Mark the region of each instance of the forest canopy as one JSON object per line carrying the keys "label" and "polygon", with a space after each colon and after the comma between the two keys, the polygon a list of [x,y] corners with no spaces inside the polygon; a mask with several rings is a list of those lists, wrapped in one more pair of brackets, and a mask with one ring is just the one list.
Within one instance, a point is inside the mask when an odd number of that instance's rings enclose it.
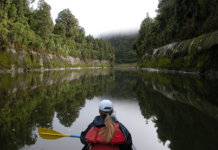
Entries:
{"label": "forest canopy", "polygon": [[105,37],[102,38],[109,42],[111,43],[111,44],[115,49],[115,62],[119,64],[124,63],[136,63],[137,61],[136,52],[137,51],[133,50],[133,45],[137,37],[137,33],[129,33],[131,34],[126,33],[125,34],[109,35]]}
{"label": "forest canopy", "polygon": [[8,0],[1,0],[0,3],[0,50],[4,51],[8,48],[14,48],[17,50],[32,50],[44,52],[49,52],[69,56],[78,57],[84,59],[92,59],[107,60],[114,61],[114,49],[111,44],[101,39],[96,39],[90,35],[86,36],[84,28],[79,26],[79,22],[69,9],[65,9],[59,12],[58,16],[55,21],[56,23],[54,24],[51,17],[51,9],[50,5],[43,0],[39,0],[37,9],[33,9],[31,5],[35,0],[18,0],[14,1]]}

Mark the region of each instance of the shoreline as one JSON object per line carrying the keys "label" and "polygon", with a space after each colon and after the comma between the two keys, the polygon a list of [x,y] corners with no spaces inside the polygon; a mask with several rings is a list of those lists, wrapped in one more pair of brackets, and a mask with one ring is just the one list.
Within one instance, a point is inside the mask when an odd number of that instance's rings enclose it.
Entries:
{"label": "shoreline", "polygon": [[19,73],[17,74],[32,72],[40,72],[55,71],[59,71],[72,70],[76,70],[91,69],[101,69],[112,68],[110,67],[68,67],[64,68],[65,67],[61,68],[37,68],[33,69],[19,68],[15,70],[11,69],[2,69],[0,70],[0,74],[8,74]]}
{"label": "shoreline", "polygon": [[139,68],[136,68],[142,71],[152,72],[161,73],[177,74],[190,75],[200,76],[211,77],[217,79],[218,79],[218,71],[210,70],[203,72],[197,71],[193,71],[181,70],[183,69],[179,70],[172,70],[166,69],[150,68],[143,67]]}

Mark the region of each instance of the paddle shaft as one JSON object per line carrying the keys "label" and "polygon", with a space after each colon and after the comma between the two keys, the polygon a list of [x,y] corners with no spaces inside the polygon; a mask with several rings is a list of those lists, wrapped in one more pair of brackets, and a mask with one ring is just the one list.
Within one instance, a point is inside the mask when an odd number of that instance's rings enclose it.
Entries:
{"label": "paddle shaft", "polygon": [[81,137],[77,135],[71,135],[68,137],[79,138]]}

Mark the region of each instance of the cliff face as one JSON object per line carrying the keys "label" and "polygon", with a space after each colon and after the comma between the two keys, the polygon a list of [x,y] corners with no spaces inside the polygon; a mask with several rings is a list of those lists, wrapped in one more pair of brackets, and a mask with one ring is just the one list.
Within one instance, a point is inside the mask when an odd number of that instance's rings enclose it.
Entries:
{"label": "cliff face", "polygon": [[62,68],[62,69],[66,68],[77,67],[107,67],[111,66],[111,65],[110,61],[106,60],[82,60],[82,59],[69,56],[57,55],[49,53],[42,53],[34,51],[19,50],[19,51],[12,48],[8,49],[4,52],[0,51],[0,72],[16,72],[37,71],[42,71],[44,70]]}
{"label": "cliff face", "polygon": [[142,58],[140,63],[141,67],[156,68],[161,68],[175,70],[179,70],[192,71],[199,72],[203,73],[213,71],[218,71],[218,31],[210,33],[204,34],[195,38],[186,40],[179,42],[172,43],[156,49],[153,49],[151,53],[145,53]]}

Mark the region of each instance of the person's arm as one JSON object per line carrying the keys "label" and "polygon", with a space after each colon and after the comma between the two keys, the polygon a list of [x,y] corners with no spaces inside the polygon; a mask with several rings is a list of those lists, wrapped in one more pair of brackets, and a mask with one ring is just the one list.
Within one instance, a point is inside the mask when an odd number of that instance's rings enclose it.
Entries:
{"label": "person's arm", "polygon": [[120,146],[120,150],[132,150],[132,139],[131,135],[125,126],[121,123],[119,123],[120,125],[120,129],[122,132],[125,138],[126,142],[125,143],[120,145],[119,148]]}
{"label": "person's arm", "polygon": [[85,145],[89,144],[88,143],[85,139],[85,137],[88,131],[94,126],[93,123],[90,123],[87,128],[87,129],[82,132],[81,133],[80,138],[81,142]]}

